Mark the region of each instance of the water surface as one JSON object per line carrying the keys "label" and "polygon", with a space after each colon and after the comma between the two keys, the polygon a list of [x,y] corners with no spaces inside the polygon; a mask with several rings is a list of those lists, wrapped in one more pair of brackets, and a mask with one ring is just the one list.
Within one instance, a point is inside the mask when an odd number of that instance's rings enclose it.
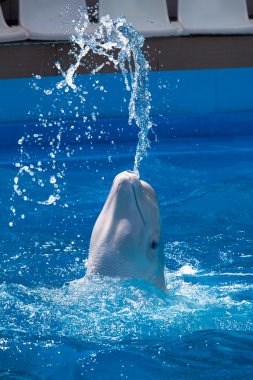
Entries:
{"label": "water surface", "polygon": [[[223,139],[174,139],[152,143],[152,151],[142,165],[141,176],[156,189],[161,207],[165,243],[167,295],[140,280],[125,280],[95,277],[86,278],[81,284],[74,281],[84,276],[90,235],[95,221],[102,207],[115,175],[123,170],[131,168],[135,144],[97,145],[91,150],[86,145],[67,161],[65,156],[66,172],[62,183],[61,198],[56,205],[43,205],[14,196],[14,203],[10,200],[13,192],[13,180],[17,172],[12,162],[17,152],[2,151],[0,161],[0,216],[1,220],[0,247],[0,377],[8,379],[174,379],[251,379],[253,371],[253,254],[252,250],[253,208],[253,138]],[[22,176],[22,186],[36,199],[46,199],[51,190],[50,167],[43,173],[45,185],[39,189],[30,176]],[[47,163],[47,152],[33,150],[30,155],[36,161],[38,156]],[[15,219],[10,211],[11,206],[15,207]],[[14,220],[13,228],[9,228],[9,219]],[[56,165],[63,165],[59,157]]]}

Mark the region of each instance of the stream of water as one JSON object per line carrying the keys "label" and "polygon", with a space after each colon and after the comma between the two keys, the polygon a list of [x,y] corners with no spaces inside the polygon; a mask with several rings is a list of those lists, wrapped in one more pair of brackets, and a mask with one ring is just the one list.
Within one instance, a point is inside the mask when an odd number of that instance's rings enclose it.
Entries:
{"label": "stream of water", "polygon": [[[147,154],[147,150],[150,146],[148,134],[152,124],[150,119],[151,97],[148,76],[150,67],[142,52],[144,38],[122,17],[113,20],[108,16],[102,18],[100,24],[95,27],[91,34],[88,14],[83,10],[79,15],[78,21],[75,28],[76,32],[72,37],[72,46],[69,55],[73,57],[73,62],[65,72],[62,68],[60,62],[56,62],[56,66],[63,78],[52,88],[44,89],[40,87],[41,77],[36,75],[31,83],[35,90],[40,91],[49,97],[48,101],[52,103],[52,110],[46,113],[39,106],[39,117],[35,125],[35,132],[31,133],[28,127],[26,134],[17,142],[20,146],[20,157],[16,165],[18,172],[14,179],[13,205],[11,207],[11,220],[9,224],[12,228],[16,217],[23,219],[24,215],[17,215],[15,200],[18,194],[25,202],[29,201],[41,205],[55,205],[61,198],[61,189],[65,185],[64,181],[66,166],[63,161],[60,166],[57,162],[57,158],[64,150],[67,159],[74,154],[75,149],[64,142],[64,136],[76,126],[69,122],[69,117],[82,119],[83,129],[76,137],[76,144],[85,133],[92,145],[93,128],[88,124],[91,118],[95,123],[100,112],[94,103],[91,115],[86,113],[86,104],[89,93],[80,82],[76,83],[77,75],[76,73],[80,65],[87,64],[90,51],[94,55],[103,57],[104,63],[91,69],[91,74],[97,74],[106,65],[112,64],[115,70],[121,73],[124,79],[126,89],[129,93],[129,129],[134,123],[138,137],[138,141],[134,160],[133,171],[139,176],[140,163]],[[44,151],[45,145],[49,146],[48,160],[42,161],[31,155],[29,151],[30,147],[35,145]],[[67,97],[64,107],[60,107],[60,115],[55,120],[53,117],[55,109],[59,109],[58,103],[63,96]],[[28,179],[38,185],[36,194],[32,194],[28,186],[23,186]],[[48,187],[48,194],[46,198],[41,198],[39,194],[44,187]],[[73,98],[78,99],[79,105],[73,108]],[[36,132],[36,127],[40,128],[42,125],[45,131]],[[100,86],[100,96],[103,96],[104,87]],[[40,174],[48,173],[46,181]],[[53,126],[55,132],[50,135],[50,130]],[[60,206],[65,207],[65,203]]]}

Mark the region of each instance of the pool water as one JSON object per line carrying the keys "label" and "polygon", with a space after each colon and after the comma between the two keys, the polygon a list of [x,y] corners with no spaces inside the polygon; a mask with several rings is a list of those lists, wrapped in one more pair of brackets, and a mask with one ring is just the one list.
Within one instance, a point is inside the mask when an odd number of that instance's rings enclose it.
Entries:
{"label": "pool water", "polygon": [[[142,280],[124,280],[115,278],[87,277],[81,282],[74,281],[84,276],[90,235],[95,221],[105,200],[115,175],[124,170],[133,168],[135,143],[88,146],[79,147],[70,159],[58,157],[57,165],[66,164],[65,176],[61,184],[61,198],[56,205],[41,205],[36,202],[47,198],[51,190],[49,185],[39,189],[29,175],[22,177],[22,184],[35,202],[26,201],[13,194],[13,180],[17,172],[12,157],[18,157],[17,151],[2,151],[0,159],[0,216],[1,220],[0,253],[0,378],[7,379],[192,379],[251,379],[253,375],[253,208],[253,137],[235,138],[223,137],[210,139],[165,139],[153,143],[148,158],[143,161],[140,175],[156,189],[160,203],[163,226],[168,294],[163,293]],[[47,165],[47,152],[30,148],[30,162],[38,158]],[[42,174],[46,184],[51,174],[49,169]],[[15,218],[10,211],[10,206],[15,207]],[[9,227],[10,219],[14,221],[13,228]]]}

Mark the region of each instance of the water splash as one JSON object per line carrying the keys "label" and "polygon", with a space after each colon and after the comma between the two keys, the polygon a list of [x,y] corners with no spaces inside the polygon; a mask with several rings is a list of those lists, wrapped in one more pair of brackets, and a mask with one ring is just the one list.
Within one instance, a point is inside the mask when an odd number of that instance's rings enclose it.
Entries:
{"label": "water splash", "polygon": [[[92,70],[93,74],[98,73],[106,64],[111,63],[116,70],[120,70],[124,77],[126,89],[131,92],[129,104],[129,124],[135,123],[140,129],[138,135],[139,139],[135,155],[133,171],[139,176],[139,169],[141,161],[147,154],[147,150],[150,146],[150,142],[148,138],[149,129],[153,126],[150,119],[151,97],[149,90],[149,81],[148,76],[150,67],[142,52],[144,37],[137,32],[126,20],[123,16],[116,19],[111,19],[109,15],[102,17],[101,22],[91,35],[89,32],[89,22],[87,14],[83,13],[76,28],[76,34],[72,38],[73,44],[78,46],[79,52],[74,54],[76,60],[65,73],[62,69],[58,61],[56,65],[64,77],[62,81],[57,84],[57,88],[61,89],[65,87],[65,92],[69,86],[75,92],[80,91],[74,80],[76,72],[82,61],[87,55],[91,51],[96,54],[107,58],[108,62],[100,65]],[[84,97],[81,93],[79,97]]]}
{"label": "water splash", "polygon": [[[75,28],[76,32],[72,37],[72,46],[69,55],[74,57],[74,61],[66,72],[62,68],[60,62],[56,62],[56,66],[63,78],[52,87],[47,89],[40,85],[41,77],[35,74],[30,87],[39,92],[47,99],[46,104],[51,104],[48,110],[43,110],[43,105],[37,104],[36,110],[32,111],[37,121],[32,127],[27,124],[27,133],[19,140],[20,152],[20,160],[15,165],[18,171],[14,179],[12,202],[13,204],[17,195],[26,202],[32,202],[35,206],[42,205],[46,206],[55,205],[62,198],[61,194],[66,167],[64,160],[64,154],[67,160],[73,155],[76,148],[70,145],[64,140],[65,134],[75,133],[75,121],[82,124],[76,135],[74,143],[79,144],[84,137],[93,150],[93,135],[99,111],[96,105],[92,105],[92,110],[88,112],[85,105],[89,94],[82,84],[78,83],[76,74],[79,67],[87,57],[90,52],[103,57],[105,61],[92,69],[91,74],[99,73],[105,65],[111,65],[118,71],[122,73],[126,89],[130,94],[129,107],[129,124],[135,124],[139,128],[137,149],[135,154],[133,171],[139,176],[140,163],[147,154],[147,149],[151,146],[148,137],[149,129],[153,126],[150,117],[150,109],[151,95],[148,89],[149,83],[148,76],[150,68],[142,52],[144,38],[122,17],[113,20],[108,16],[102,18],[99,25],[91,27],[87,12],[80,10]],[[96,77],[93,89],[106,92],[105,88],[99,85],[99,81]],[[30,146],[38,148],[36,153],[32,153],[32,158],[28,150]],[[12,218],[17,218],[16,208],[12,207],[11,212]],[[106,131],[101,130],[98,138],[102,138]],[[62,207],[68,206],[63,202]],[[13,226],[13,221],[8,225]],[[73,96],[75,99],[73,108]]]}

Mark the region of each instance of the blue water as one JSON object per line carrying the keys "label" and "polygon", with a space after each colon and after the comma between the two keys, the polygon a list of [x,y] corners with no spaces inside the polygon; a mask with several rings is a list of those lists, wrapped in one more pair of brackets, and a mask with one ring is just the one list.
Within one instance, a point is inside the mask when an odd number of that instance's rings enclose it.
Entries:
{"label": "blue water", "polygon": [[[68,161],[63,157],[66,167],[65,176],[61,182],[61,200],[54,206],[39,205],[36,200],[47,199],[51,189],[49,185],[39,189],[29,175],[22,177],[22,185],[35,201],[27,202],[15,195],[12,202],[13,180],[18,170],[12,165],[18,151],[1,151],[0,164],[0,216],[1,220],[0,245],[0,378],[7,379],[181,379],[253,379],[253,208],[253,137],[211,139],[175,139],[153,142],[148,158],[144,160],[141,169],[141,177],[153,185],[160,201],[165,244],[167,295],[141,280],[125,280],[95,277],[86,278],[82,283],[74,281],[84,276],[90,235],[95,221],[106,198],[114,176],[121,171],[132,167],[136,143],[105,145],[77,147],[75,154]],[[31,163],[39,157],[46,164],[48,159],[47,152],[30,148]],[[10,206],[15,206],[16,214],[13,227],[9,228]],[[41,174],[47,184],[52,169],[49,164],[48,171]],[[57,164],[60,169],[63,163],[58,156]]]}

